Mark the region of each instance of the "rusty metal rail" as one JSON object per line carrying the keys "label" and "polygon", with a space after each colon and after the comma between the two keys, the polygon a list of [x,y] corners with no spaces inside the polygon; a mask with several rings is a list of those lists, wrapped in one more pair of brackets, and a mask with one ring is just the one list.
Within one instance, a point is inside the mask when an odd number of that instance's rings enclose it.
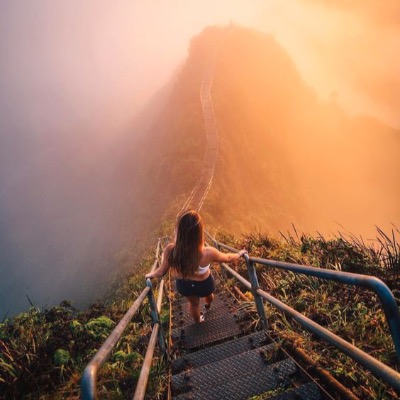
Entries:
{"label": "rusty metal rail", "polygon": [[[371,289],[380,297],[388,322],[398,357],[400,353],[400,313],[395,299],[389,288],[378,278],[364,275],[322,269],[313,267],[251,257],[244,255],[251,283],[226,264],[221,264],[227,272],[241,282],[246,288],[250,289],[254,297],[258,313],[265,327],[267,327],[267,319],[262,301],[264,299],[294,319],[302,326],[312,332],[355,360],[391,386],[400,394],[400,374],[394,370],[333,333],[282,302],[261,289],[258,283],[255,264],[260,264],[290,271],[296,274],[308,275],[323,279]],[[215,247],[233,252],[239,252],[235,248],[219,242],[206,231],[207,237]]]}
{"label": "rusty metal rail", "polygon": [[[83,373],[81,383],[81,396],[82,400],[89,400],[98,399],[96,382],[98,371],[103,364],[107,360],[113,349],[122,336],[129,323],[146,297],[147,295],[152,310],[153,332],[150,341],[149,347],[152,347],[150,364],[154,350],[155,342],[158,336],[162,353],[166,354],[166,350],[164,342],[164,337],[160,327],[158,313],[161,303],[163,288],[163,282],[161,283],[159,291],[158,304],[155,304],[151,282],[148,281],[146,286],[104,343],[86,367]],[[161,245],[161,240],[159,239],[157,245],[155,260],[150,271],[154,271],[158,264],[159,260]],[[145,391],[147,383],[148,373],[142,371],[140,377],[143,379],[140,382]],[[145,362],[146,368],[149,364],[146,352]],[[143,392],[143,397],[135,397],[135,399],[141,399],[145,396]],[[139,392],[138,396],[142,396]],[[137,388],[140,387],[138,383]],[[150,354],[148,349],[149,356]]]}

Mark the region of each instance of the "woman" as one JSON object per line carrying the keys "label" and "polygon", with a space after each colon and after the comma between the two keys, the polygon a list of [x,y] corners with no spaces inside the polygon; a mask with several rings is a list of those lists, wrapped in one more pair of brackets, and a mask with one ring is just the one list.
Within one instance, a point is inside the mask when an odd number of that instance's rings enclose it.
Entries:
{"label": "woman", "polygon": [[176,277],[176,286],[179,293],[188,298],[190,312],[195,322],[200,322],[204,321],[204,316],[200,311],[200,298],[205,297],[205,308],[209,309],[214,298],[215,283],[210,270],[210,264],[213,262],[231,262],[236,261],[248,251],[242,250],[237,253],[222,253],[215,248],[204,245],[204,230],[202,220],[199,214],[193,210],[189,210],[180,214],[177,220],[175,241],[167,245],[164,250],[162,260],[160,267],[153,272],[145,275],[146,278],[163,277],[171,267]]}

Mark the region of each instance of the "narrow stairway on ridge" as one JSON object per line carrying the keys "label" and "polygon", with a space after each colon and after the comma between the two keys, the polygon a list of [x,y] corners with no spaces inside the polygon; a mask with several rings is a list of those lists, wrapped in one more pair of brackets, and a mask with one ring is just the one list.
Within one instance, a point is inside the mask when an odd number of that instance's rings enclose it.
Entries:
{"label": "narrow stairway on ridge", "polygon": [[[205,314],[205,322],[195,324],[190,316],[188,300],[179,295],[171,305],[173,353],[177,356],[172,365],[171,391],[174,399],[244,399],[268,391],[274,391],[292,386],[292,378],[297,372],[294,361],[279,356],[279,348],[266,337],[264,332],[248,332],[247,313],[238,309],[238,302],[225,291],[218,289],[212,307]],[[217,54],[217,46],[212,51],[203,78],[200,93],[207,145],[201,175],[182,209],[195,208],[200,211],[210,188],[218,155],[218,140],[217,127],[213,110],[211,95],[213,75]],[[300,398],[301,394],[305,395],[304,399],[320,399],[320,392],[315,385],[301,385],[301,391],[297,388],[289,389],[289,398]]]}
{"label": "narrow stairway on ridge", "polygon": [[[200,323],[194,323],[190,314],[188,300],[177,293],[174,280],[172,285],[175,298],[171,303],[172,341],[172,353],[175,358],[172,364],[171,391],[174,400],[197,399],[218,400],[222,398],[234,400],[245,399],[268,392],[273,400],[293,399],[315,400],[332,398],[309,376],[262,330],[255,330],[250,316],[245,310],[241,310],[238,301],[219,283],[211,309],[205,311],[205,320]],[[224,40],[223,36],[220,42],[213,47],[203,78],[200,93],[207,145],[201,175],[182,209],[194,208],[200,211],[211,185],[218,156],[218,139],[217,126],[213,110],[211,95],[214,68],[218,52],[218,45]],[[229,35],[228,29],[224,35]]]}

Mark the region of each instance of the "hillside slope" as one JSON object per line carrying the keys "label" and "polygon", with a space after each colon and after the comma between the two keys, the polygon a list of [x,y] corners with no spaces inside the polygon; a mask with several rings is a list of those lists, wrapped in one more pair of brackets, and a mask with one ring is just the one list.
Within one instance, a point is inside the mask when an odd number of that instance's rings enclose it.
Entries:
{"label": "hillside slope", "polygon": [[400,151],[400,132],[370,117],[349,115],[333,100],[329,103],[323,103],[301,77],[293,61],[273,37],[248,29],[230,26],[226,28],[209,27],[192,39],[187,60],[178,74],[164,108],[138,146],[129,150],[134,156],[124,166],[127,175],[134,173],[137,184],[134,196],[140,210],[136,211],[140,220],[154,222],[154,228],[166,218],[171,221],[199,177],[206,144],[204,135],[199,90],[205,67],[214,46],[222,40],[218,48],[212,90],[212,97],[219,138],[219,157],[211,190],[202,210],[209,225],[235,232],[258,230],[274,232],[290,229],[292,224],[302,231],[318,231],[328,235],[342,229],[368,237],[375,236],[375,224],[385,229],[400,223],[400,186],[400,163],[397,156]]}
{"label": "hillside slope", "polygon": [[326,235],[344,229],[358,235],[375,236],[375,225],[385,228],[400,224],[400,210],[398,206],[400,198],[400,163],[397,156],[400,151],[400,133],[370,117],[349,115],[334,102],[326,103],[319,100],[315,92],[303,80],[289,56],[273,37],[248,29],[230,26],[226,28],[209,27],[191,40],[187,59],[170,85],[170,89],[158,114],[153,113],[151,122],[139,140],[126,147],[126,156],[116,175],[130,181],[129,188],[122,185],[121,205],[127,207],[125,216],[118,224],[126,227],[126,236],[133,239],[133,233],[156,232],[164,221],[172,222],[200,175],[206,144],[199,92],[204,71],[215,44],[219,43],[212,89],[212,97],[219,138],[219,155],[212,187],[202,210],[208,225],[235,233],[254,230],[276,232],[294,227],[307,232],[318,231]]}
{"label": "hillside slope", "polygon": [[211,217],[218,214],[218,220],[231,221],[232,228],[247,229],[257,228],[267,230],[287,229],[291,223],[304,230],[318,230],[325,233],[339,230],[340,225],[356,234],[370,235],[375,229],[374,224],[386,228],[391,222],[398,225],[400,221],[400,210],[398,206],[400,198],[400,163],[397,156],[400,150],[400,132],[366,116],[349,116],[334,102],[327,104],[322,103],[311,88],[305,84],[291,59],[273,37],[242,28],[235,28],[229,34],[219,52],[212,92],[220,139],[220,158],[209,200],[204,209]]}

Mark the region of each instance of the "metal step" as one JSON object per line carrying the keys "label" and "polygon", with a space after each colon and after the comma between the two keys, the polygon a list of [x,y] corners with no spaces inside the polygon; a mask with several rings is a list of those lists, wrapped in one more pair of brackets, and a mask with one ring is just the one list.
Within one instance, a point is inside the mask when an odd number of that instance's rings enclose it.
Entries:
{"label": "metal step", "polygon": [[225,358],[221,360],[187,371],[172,376],[171,380],[172,390],[176,392],[181,390],[182,385],[186,387],[188,381],[192,387],[203,387],[210,386],[222,383],[227,379],[232,380],[239,376],[251,374],[260,369],[272,364],[264,355],[270,353],[275,352],[276,348],[275,344],[270,344],[260,348],[251,350],[240,354]]}
{"label": "metal step", "polygon": [[[231,298],[229,298],[220,295],[216,295],[214,300],[209,310],[206,311],[206,318],[207,320],[219,317],[221,314],[230,313],[237,314],[238,302]],[[189,312],[189,301],[182,301],[173,305],[173,312],[172,321],[174,328],[181,328],[185,326],[189,325],[193,323],[193,319]],[[201,306],[202,310],[204,305],[202,302]]]}
{"label": "metal step", "polygon": [[[174,299],[172,303],[172,310],[179,309],[183,306],[188,304],[189,302],[187,298],[179,295],[179,296]],[[236,299],[234,299],[225,292],[220,292],[216,294],[214,291],[215,297],[215,299],[212,304],[214,305],[218,300],[221,301],[229,300],[232,302],[238,303]]]}
{"label": "metal step", "polygon": [[189,372],[185,372],[172,377],[171,383],[173,398],[177,400],[188,399],[203,399],[212,400],[227,399],[234,400],[247,399],[252,396],[276,389],[282,386],[289,386],[291,381],[291,376],[295,374],[297,370],[295,363],[290,359],[283,360],[273,364],[268,365],[257,349],[216,362],[196,369]]}
{"label": "metal step", "polygon": [[265,345],[270,342],[262,330],[261,332],[257,332],[250,335],[227,341],[223,343],[202,349],[192,353],[189,353],[182,357],[173,361],[172,364],[172,373],[177,374],[187,369],[192,369],[230,357]]}
{"label": "metal step", "polygon": [[175,346],[178,345],[180,349],[190,350],[213,343],[219,342],[225,339],[244,334],[244,328],[240,323],[238,317],[231,314],[223,314],[216,318],[208,320],[207,316],[205,321],[201,323],[194,323],[183,328],[176,328],[172,330],[172,339]]}

